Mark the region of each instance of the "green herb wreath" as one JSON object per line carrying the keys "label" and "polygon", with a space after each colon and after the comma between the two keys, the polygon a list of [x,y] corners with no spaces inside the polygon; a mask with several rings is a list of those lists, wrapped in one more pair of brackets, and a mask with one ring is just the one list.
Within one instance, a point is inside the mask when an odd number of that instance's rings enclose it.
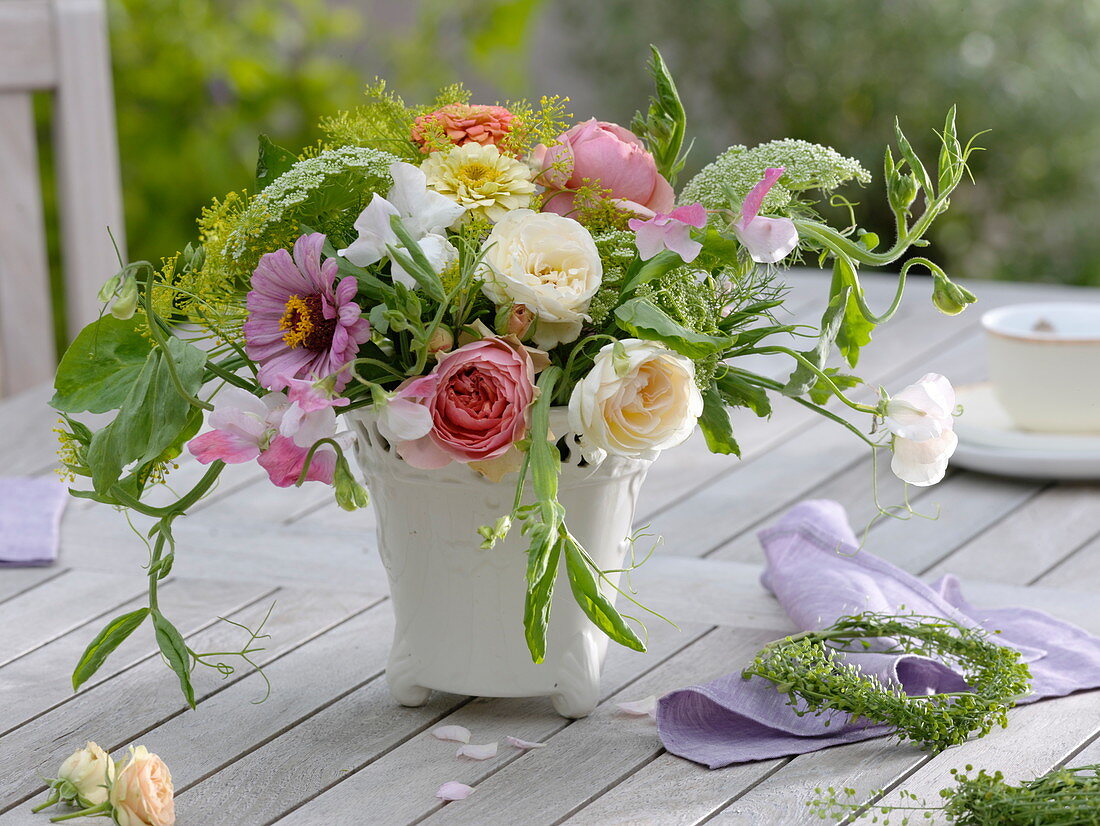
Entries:
{"label": "green herb wreath", "polygon": [[[1016,650],[994,643],[983,630],[965,627],[940,617],[867,613],[839,618],[833,626],[817,631],[806,631],[768,644],[741,673],[745,680],[757,675],[775,684],[799,717],[811,712],[816,716],[830,710],[846,713],[851,720],[891,726],[899,739],[912,741],[934,753],[967,740],[974,733],[984,736],[994,725],[1007,726],[1007,710],[1029,690],[1030,671]],[[842,653],[859,651],[930,656],[956,669],[973,690],[924,695],[907,695],[900,687],[889,686],[842,659]]]}

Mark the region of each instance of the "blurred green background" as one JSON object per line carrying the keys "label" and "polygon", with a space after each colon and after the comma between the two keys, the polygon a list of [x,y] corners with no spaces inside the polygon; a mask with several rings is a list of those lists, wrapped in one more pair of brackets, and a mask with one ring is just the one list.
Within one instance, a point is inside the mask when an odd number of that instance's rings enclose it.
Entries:
{"label": "blurred green background", "polygon": [[897,114],[919,151],[933,152],[934,134],[951,102],[959,105],[960,133],[989,129],[973,167],[977,185],[964,187],[932,238],[952,276],[1100,284],[1100,245],[1095,194],[1100,183],[1100,3],[1042,1],[879,3],[804,0],[345,0],[109,0],[130,258],[160,259],[193,237],[195,213],[214,195],[250,185],[257,133],[265,132],[282,145],[300,147],[316,141],[318,115],[355,104],[362,84],[381,73],[409,100],[424,99],[445,82],[463,78],[481,101],[554,92],[571,96],[573,114],[627,123],[650,93],[644,66],[650,41],[661,47],[678,80],[696,141],[687,172],[692,173],[728,145],[788,136],[826,143],[858,158],[877,175],[875,184],[856,194],[863,226],[889,232],[880,179],[882,149]]}

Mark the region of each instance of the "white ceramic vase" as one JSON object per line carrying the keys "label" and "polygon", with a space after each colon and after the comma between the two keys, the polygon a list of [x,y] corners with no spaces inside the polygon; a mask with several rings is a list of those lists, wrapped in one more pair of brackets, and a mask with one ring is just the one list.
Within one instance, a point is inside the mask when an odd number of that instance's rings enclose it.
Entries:
{"label": "white ceramic vase", "polygon": [[[392,696],[404,706],[422,706],[434,690],[483,697],[551,697],[556,710],[565,717],[584,717],[598,704],[600,670],[609,639],[586,618],[574,599],[562,565],[554,594],[544,663],[533,663],[524,638],[523,620],[528,542],[516,524],[508,538],[491,550],[482,550],[477,529],[509,513],[514,499],[515,473],[494,484],[459,462],[437,470],[417,470],[404,463],[367,416],[352,417],[358,438],[358,454],[376,510],[379,552],[388,574],[396,623],[387,676]],[[627,552],[637,497],[652,460],[609,457],[595,467],[585,462],[566,423],[565,407],[551,409],[551,431],[560,435],[563,455],[559,494],[570,530],[604,571],[620,568]],[[603,592],[614,601],[615,590],[603,582]]]}

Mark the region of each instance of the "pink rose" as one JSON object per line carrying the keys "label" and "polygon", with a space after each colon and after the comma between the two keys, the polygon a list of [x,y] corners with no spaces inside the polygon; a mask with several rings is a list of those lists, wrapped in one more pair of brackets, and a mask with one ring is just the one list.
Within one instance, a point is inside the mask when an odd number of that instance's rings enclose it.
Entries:
{"label": "pink rose", "polygon": [[473,105],[454,103],[417,118],[411,130],[411,138],[423,152],[428,153],[430,148],[427,144],[426,127],[433,120],[438,121],[448,139],[457,146],[471,142],[497,145],[512,128],[513,114],[504,107],[492,105]]}
{"label": "pink rose", "polygon": [[587,180],[603,189],[608,190],[624,209],[649,218],[656,213],[670,213],[674,206],[674,192],[667,180],[658,173],[653,156],[633,133],[615,124],[591,119],[573,127],[558,138],[558,144],[549,147],[539,144],[532,153],[532,161],[541,172],[537,181],[546,188],[545,210],[567,216],[574,208],[573,194],[565,190],[576,190]]}
{"label": "pink rose", "polygon": [[473,342],[441,357],[432,375],[436,377],[435,386],[424,400],[432,418],[432,429],[425,437],[397,444],[397,451],[409,465],[424,469],[443,467],[452,461],[481,462],[499,457],[527,433],[528,409],[535,396],[533,363],[531,357],[523,347],[497,337],[489,337]]}

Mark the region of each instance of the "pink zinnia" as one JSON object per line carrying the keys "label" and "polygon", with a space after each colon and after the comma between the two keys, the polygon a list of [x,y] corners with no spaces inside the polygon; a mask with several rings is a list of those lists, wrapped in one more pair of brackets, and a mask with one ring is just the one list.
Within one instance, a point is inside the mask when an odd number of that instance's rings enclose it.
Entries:
{"label": "pink zinnia", "polygon": [[425,127],[433,120],[438,121],[447,137],[454,145],[463,145],[470,142],[482,144],[498,144],[511,129],[513,114],[504,107],[492,105],[474,105],[454,103],[416,119],[411,131],[411,139],[426,153],[431,149],[426,142]]}
{"label": "pink zinnia", "polygon": [[302,235],[295,243],[293,257],[283,248],[261,258],[251,280],[252,288],[247,297],[249,316],[244,328],[247,355],[260,364],[258,379],[263,386],[275,390],[286,388],[288,378],[337,376],[335,390],[342,390],[351,376],[347,366],[356,356],[360,345],[369,339],[370,325],[355,302],[357,284],[354,277],[348,276],[334,284],[339,265],[333,258],[321,262],[321,249],[326,238],[322,233]]}

